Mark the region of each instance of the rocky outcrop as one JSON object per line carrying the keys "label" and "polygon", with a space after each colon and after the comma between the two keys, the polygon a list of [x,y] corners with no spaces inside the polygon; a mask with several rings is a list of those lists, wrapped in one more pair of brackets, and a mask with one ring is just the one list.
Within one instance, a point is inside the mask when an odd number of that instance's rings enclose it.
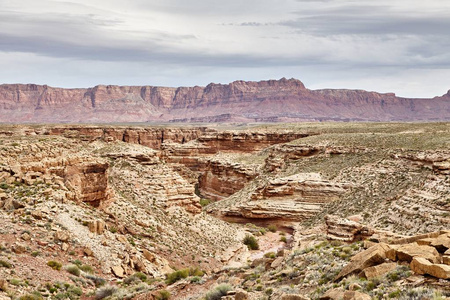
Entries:
{"label": "rocky outcrop", "polygon": [[418,274],[421,275],[427,274],[437,278],[446,279],[450,279],[450,266],[442,264],[438,264],[432,263],[428,260],[426,258],[420,257],[415,257],[412,261],[410,266],[411,266],[412,271],[413,271]]}
{"label": "rocky outcrop", "polygon": [[351,185],[344,183],[337,183],[325,180],[317,173],[300,173],[291,176],[273,179],[257,187],[250,196],[249,201],[241,201],[237,205],[220,210],[222,215],[229,216],[241,216],[246,218],[267,219],[280,219],[285,220],[300,221],[308,219],[320,212],[323,206],[328,203],[337,200]]}
{"label": "rocky outcrop", "polygon": [[369,295],[356,291],[345,290],[342,288],[335,288],[329,290],[322,295],[319,299],[322,300],[338,300],[342,299],[349,300],[368,300],[372,299]]}
{"label": "rocky outcrop", "polygon": [[338,217],[333,215],[328,215],[325,217],[325,221],[327,228],[327,238],[333,240],[338,240],[348,242],[353,242],[357,240],[361,240],[365,239],[369,237],[374,233],[374,229],[364,225],[352,220],[344,219]]}
{"label": "rocky outcrop", "polygon": [[339,280],[346,276],[350,274],[358,273],[369,267],[375,266],[385,262],[386,257],[386,253],[390,248],[388,244],[380,243],[369,248],[359,253],[352,257],[350,261],[341,271],[335,278],[335,280]]}
{"label": "rocky outcrop", "polygon": [[43,128],[37,131],[38,134],[58,135],[74,138],[92,140],[99,139],[107,141],[112,141],[116,140],[134,144],[138,144],[149,147],[153,149],[161,149],[162,144],[165,143],[171,142],[183,144],[196,139],[207,131],[210,130],[203,127],[183,128],[143,127],[107,127],[85,126],[64,126],[62,127],[57,127]]}
{"label": "rocky outcrop", "polygon": [[247,183],[258,175],[258,171],[254,168],[236,163],[218,160],[210,160],[207,161],[199,178],[199,190],[202,195],[207,198],[216,200],[220,200],[235,193],[243,188]]}
{"label": "rocky outcrop", "polygon": [[107,163],[95,162],[88,162],[66,167],[64,175],[66,186],[73,192],[72,195],[71,200],[88,203],[94,207],[98,207],[110,199],[110,192],[108,188],[108,169],[109,165]]}
{"label": "rocky outcrop", "polygon": [[93,123],[166,121],[197,122],[233,121],[256,122],[281,122],[313,120],[369,120],[378,121],[401,120],[449,120],[449,98],[445,96],[431,99],[409,99],[397,97],[393,93],[383,94],[358,90],[308,90],[298,79],[282,79],[256,82],[236,81],[229,84],[210,84],[205,87],[181,87],[177,88],[146,86],[123,86],[101,85],[92,88],[72,89],[55,88],[44,85],[5,84],[0,86],[0,118],[6,122],[89,122]]}

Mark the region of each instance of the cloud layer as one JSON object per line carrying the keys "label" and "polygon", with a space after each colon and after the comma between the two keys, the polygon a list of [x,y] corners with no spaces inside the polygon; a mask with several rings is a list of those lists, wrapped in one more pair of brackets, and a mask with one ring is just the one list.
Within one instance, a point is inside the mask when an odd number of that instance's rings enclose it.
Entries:
{"label": "cloud layer", "polygon": [[450,31],[450,5],[440,0],[419,1],[411,0],[380,1],[358,0],[259,0],[237,1],[200,0],[186,1],[177,0],[133,1],[104,0],[71,2],[67,1],[0,0],[0,62],[3,67],[0,77],[1,83],[28,82],[68,87],[85,87],[103,83],[129,85],[204,85],[210,82],[227,82],[239,79],[252,80],[286,77],[295,77],[303,81],[309,88],[356,88],[396,93],[407,97],[428,97],[445,93],[450,87],[444,78],[450,78]]}

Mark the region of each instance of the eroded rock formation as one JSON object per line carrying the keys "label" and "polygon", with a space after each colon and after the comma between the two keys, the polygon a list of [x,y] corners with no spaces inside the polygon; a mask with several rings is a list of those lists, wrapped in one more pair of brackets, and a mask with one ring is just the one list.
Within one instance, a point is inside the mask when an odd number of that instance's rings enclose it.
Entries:
{"label": "eroded rock formation", "polygon": [[145,86],[124,86],[100,85],[92,88],[66,89],[30,84],[5,84],[0,86],[0,115],[3,122],[97,122],[95,123],[164,121],[179,122],[231,122],[235,121],[258,122],[289,122],[315,120],[376,120],[380,121],[399,120],[449,120],[449,99],[448,95],[431,99],[410,99],[398,97],[391,93],[383,94],[358,90],[308,90],[298,79],[282,79],[256,82],[236,81],[229,84],[210,84],[205,87],[182,87],[176,88]]}

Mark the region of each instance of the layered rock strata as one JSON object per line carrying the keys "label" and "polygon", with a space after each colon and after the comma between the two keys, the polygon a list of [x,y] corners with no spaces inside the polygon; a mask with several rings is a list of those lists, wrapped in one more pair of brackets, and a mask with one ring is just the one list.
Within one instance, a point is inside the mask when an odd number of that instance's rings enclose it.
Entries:
{"label": "layered rock strata", "polygon": [[205,87],[181,87],[177,88],[146,86],[126,86],[100,85],[92,88],[66,89],[30,84],[5,84],[0,86],[0,115],[3,122],[87,122],[92,123],[168,121],[177,122],[231,122],[235,121],[256,122],[286,122],[312,120],[338,120],[342,121],[357,120],[363,121],[422,120],[448,120],[450,115],[449,94],[431,99],[410,99],[398,97],[391,93],[384,94],[359,90],[308,90],[298,79],[282,79],[256,82],[236,81],[229,84],[210,84]]}

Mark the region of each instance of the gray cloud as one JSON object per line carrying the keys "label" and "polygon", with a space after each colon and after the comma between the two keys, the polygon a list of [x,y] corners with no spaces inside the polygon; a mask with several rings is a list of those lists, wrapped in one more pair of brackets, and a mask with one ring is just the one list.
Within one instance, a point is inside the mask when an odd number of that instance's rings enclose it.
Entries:
{"label": "gray cloud", "polygon": [[[377,84],[371,90],[383,87],[382,78],[394,73],[417,72],[417,78],[423,77],[429,87],[422,87],[422,94],[434,95],[435,83],[427,77],[450,70],[450,55],[447,50],[450,45],[450,5],[438,0],[429,0],[426,4],[415,0],[378,1],[360,0],[279,0],[220,1],[216,0],[157,0],[153,1],[135,0],[125,2],[118,0],[76,1],[41,1],[23,0],[16,2],[0,0],[0,62],[5,68],[0,80],[21,82],[21,73],[13,71],[21,61],[13,58],[24,56],[49,63],[52,69],[42,73],[42,65],[29,59],[26,78],[35,75],[36,81],[46,79],[45,83],[72,86],[109,79],[112,83],[129,82],[130,78],[141,83],[140,77],[173,86],[191,84],[198,80],[200,84],[208,80],[218,82],[237,79],[250,80],[284,77],[296,77],[316,87],[322,79],[327,82],[338,82],[349,88],[356,82]],[[313,76],[314,69],[325,74]],[[399,77],[398,89],[405,85]],[[334,80],[326,74],[334,74],[339,80]],[[108,68],[113,68],[117,74],[112,75]],[[360,81],[363,75],[370,78],[366,81]],[[136,75],[129,75],[131,69]]]}

